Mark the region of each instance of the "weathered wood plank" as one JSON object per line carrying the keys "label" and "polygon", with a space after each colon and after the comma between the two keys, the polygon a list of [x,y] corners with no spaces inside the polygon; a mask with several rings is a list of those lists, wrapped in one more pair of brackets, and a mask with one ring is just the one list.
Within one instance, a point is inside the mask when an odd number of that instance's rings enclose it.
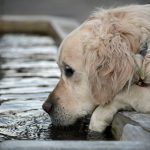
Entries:
{"label": "weathered wood plank", "polygon": [[149,142],[150,140],[150,133],[142,128],[143,127],[138,126],[135,126],[130,124],[126,124],[123,129],[122,136],[121,135],[121,140],[130,141],[140,141]]}
{"label": "weathered wood plank", "polygon": [[[122,140],[126,139],[130,140],[134,140],[137,139],[142,141],[143,140],[147,139],[147,136],[148,138],[150,134],[149,130],[150,126],[149,121],[150,123],[150,114],[145,114],[134,112],[119,112],[114,118],[113,122],[112,123],[112,132],[116,139],[120,140],[122,137]],[[135,132],[139,131],[138,132],[138,133]],[[150,139],[149,140],[150,142]]]}

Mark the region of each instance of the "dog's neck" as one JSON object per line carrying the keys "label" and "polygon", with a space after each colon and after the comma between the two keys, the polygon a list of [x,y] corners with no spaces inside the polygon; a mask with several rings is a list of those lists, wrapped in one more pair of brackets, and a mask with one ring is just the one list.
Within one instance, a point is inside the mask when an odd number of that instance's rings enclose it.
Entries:
{"label": "dog's neck", "polygon": [[138,76],[138,81],[137,79],[136,84],[142,87],[150,86],[150,83],[145,83],[145,79],[144,81],[146,74],[145,76],[145,72],[144,61],[146,60],[144,60],[147,54],[149,49],[148,48],[148,44],[146,41],[141,47],[139,51],[139,53],[142,57],[142,64],[140,67],[136,61],[135,62],[137,68],[138,68],[137,72]]}
{"label": "dog's neck", "polygon": [[142,46],[139,51],[139,54],[144,57],[146,56],[148,49],[148,45],[146,41],[143,46],[142,44]]}

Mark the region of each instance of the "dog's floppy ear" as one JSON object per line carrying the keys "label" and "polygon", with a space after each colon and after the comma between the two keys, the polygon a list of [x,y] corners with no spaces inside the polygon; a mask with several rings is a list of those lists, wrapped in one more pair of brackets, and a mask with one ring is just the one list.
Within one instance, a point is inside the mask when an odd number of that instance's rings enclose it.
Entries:
{"label": "dog's floppy ear", "polygon": [[91,89],[92,94],[97,103],[103,105],[111,101],[116,94],[132,79],[134,72],[134,61],[132,57],[131,46],[128,37],[124,34],[114,31],[116,32],[111,32],[106,35],[108,36],[103,39],[99,37],[95,37],[92,39],[90,39],[87,48],[85,45],[86,53],[85,51],[86,56],[85,57],[86,68],[88,72],[89,81]]}
{"label": "dog's floppy ear", "polygon": [[130,48],[130,49],[133,53],[137,53],[139,50],[140,44],[140,40],[142,32],[136,27],[131,24],[127,23],[122,21],[123,22],[119,21],[121,22],[112,23],[109,28],[109,32],[113,34],[117,34],[116,33],[120,34],[121,37],[125,40],[126,40],[126,43],[129,44]]}

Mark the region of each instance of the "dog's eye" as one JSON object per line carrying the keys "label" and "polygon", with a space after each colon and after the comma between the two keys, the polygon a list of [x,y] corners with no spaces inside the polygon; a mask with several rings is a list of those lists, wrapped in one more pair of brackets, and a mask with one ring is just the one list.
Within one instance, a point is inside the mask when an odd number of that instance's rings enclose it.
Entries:
{"label": "dog's eye", "polygon": [[70,66],[66,65],[64,69],[64,70],[66,77],[71,77],[74,73],[74,71]]}

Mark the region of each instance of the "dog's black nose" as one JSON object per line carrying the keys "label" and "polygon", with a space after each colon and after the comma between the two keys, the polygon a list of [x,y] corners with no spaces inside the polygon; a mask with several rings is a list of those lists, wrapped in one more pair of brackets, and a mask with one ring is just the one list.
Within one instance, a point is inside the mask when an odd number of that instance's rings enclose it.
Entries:
{"label": "dog's black nose", "polygon": [[42,106],[43,110],[49,114],[50,114],[50,113],[52,109],[52,104],[49,102],[45,102]]}

